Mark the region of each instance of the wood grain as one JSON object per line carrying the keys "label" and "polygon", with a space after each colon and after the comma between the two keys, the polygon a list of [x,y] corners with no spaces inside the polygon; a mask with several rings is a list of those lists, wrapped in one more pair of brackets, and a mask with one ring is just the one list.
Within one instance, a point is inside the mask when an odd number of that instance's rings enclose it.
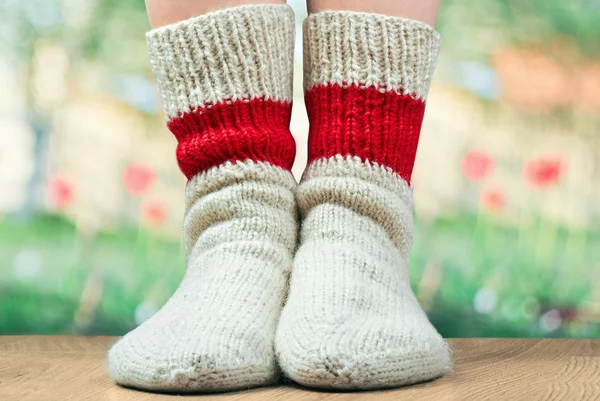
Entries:
{"label": "wood grain", "polygon": [[102,400],[119,401],[193,399],[228,401],[233,400],[265,401],[276,400],[292,401],[297,400],[337,401],[354,400],[437,400],[498,400],[555,401],[600,400],[600,339],[577,340],[573,339],[454,339],[449,341],[455,356],[455,366],[452,375],[432,382],[395,390],[347,393],[324,392],[314,391],[290,384],[225,394],[182,396],[153,394],[119,387],[112,382],[105,370],[106,349],[117,339],[109,337],[28,336],[0,337],[0,400],[20,401],[25,400],[63,401],[72,400]]}

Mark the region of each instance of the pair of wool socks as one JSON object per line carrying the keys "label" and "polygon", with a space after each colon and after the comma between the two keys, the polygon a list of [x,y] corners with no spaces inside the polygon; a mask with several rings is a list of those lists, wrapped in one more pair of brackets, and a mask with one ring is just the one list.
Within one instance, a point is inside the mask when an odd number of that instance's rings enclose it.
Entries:
{"label": "pair of wool socks", "polygon": [[[430,27],[419,22],[372,14],[328,11],[310,15],[304,24],[306,103],[310,121],[309,163],[298,188],[291,172],[296,147],[288,126],[291,116],[294,14],[287,5],[254,5],[221,10],[149,32],[147,37],[152,68],[161,94],[168,125],[178,140],[177,161],[188,180],[183,234],[186,251],[186,275],[174,295],[158,313],[118,342],[109,352],[109,370],[116,381],[123,385],[158,391],[185,392],[223,391],[265,385],[278,381],[278,365],[286,376],[301,384],[319,388],[366,389],[398,386],[436,378],[447,372],[452,362],[447,345],[429,322],[410,288],[408,266],[413,234],[412,190],[410,181],[427,94],[438,51],[440,36]],[[298,220],[301,226],[298,248]]]}

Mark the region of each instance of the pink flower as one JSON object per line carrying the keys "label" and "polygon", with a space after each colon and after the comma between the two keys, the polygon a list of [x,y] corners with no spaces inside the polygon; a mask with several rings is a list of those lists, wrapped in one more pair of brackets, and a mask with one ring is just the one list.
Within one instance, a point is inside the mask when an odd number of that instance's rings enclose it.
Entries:
{"label": "pink flower", "polygon": [[462,162],[462,167],[463,173],[468,180],[475,182],[480,182],[487,176],[490,174],[494,163],[493,159],[487,152],[479,150],[470,150],[465,155]]}
{"label": "pink flower", "polygon": [[59,209],[63,209],[72,203],[74,197],[74,193],[72,185],[67,178],[61,175],[57,174],[50,179],[47,184],[47,196],[52,205]]}
{"label": "pink flower", "polygon": [[154,181],[155,177],[153,170],[149,167],[138,163],[131,163],[125,170],[123,176],[123,184],[128,192],[134,195],[141,195],[147,191]]}
{"label": "pink flower", "polygon": [[165,221],[166,217],[166,209],[164,203],[160,201],[156,200],[147,201],[142,205],[141,212],[142,219],[145,224],[149,226],[156,226],[160,225]]}
{"label": "pink flower", "polygon": [[481,192],[481,197],[480,201],[483,209],[490,212],[497,212],[503,209],[505,204],[505,200],[504,193],[499,189],[493,189],[491,190],[486,190]]}
{"label": "pink flower", "polygon": [[527,161],[524,167],[524,176],[527,182],[534,188],[546,188],[556,183],[560,177],[563,170],[564,163],[557,157],[541,157]]}

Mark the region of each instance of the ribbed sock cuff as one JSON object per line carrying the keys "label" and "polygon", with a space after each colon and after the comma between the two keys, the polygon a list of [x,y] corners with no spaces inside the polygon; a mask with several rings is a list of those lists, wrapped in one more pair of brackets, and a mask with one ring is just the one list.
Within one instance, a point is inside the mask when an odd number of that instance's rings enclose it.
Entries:
{"label": "ribbed sock cuff", "polygon": [[359,157],[364,161],[370,161],[390,168],[410,183],[425,107],[425,102],[436,63],[441,37],[432,27],[420,22],[394,17],[364,13],[325,11],[310,16],[304,23],[305,100],[311,126],[309,137],[309,162],[337,155]]}
{"label": "ribbed sock cuff", "polygon": [[147,39],[152,69],[156,78],[169,128],[178,140],[177,158],[181,169],[188,178],[224,162],[250,160],[266,162],[291,170],[295,154],[295,143],[289,131],[289,124],[291,113],[294,34],[294,17],[292,9],[286,5],[250,5],[226,9],[194,18],[148,32]]}
{"label": "ribbed sock cuff", "polygon": [[326,11],[310,15],[304,22],[304,80],[306,92],[316,86],[337,84],[343,87],[354,85],[360,88],[375,87],[381,91],[392,91],[410,96],[418,100],[425,100],[436,64],[441,40],[440,36],[431,26],[418,21],[376,14],[341,11]]}

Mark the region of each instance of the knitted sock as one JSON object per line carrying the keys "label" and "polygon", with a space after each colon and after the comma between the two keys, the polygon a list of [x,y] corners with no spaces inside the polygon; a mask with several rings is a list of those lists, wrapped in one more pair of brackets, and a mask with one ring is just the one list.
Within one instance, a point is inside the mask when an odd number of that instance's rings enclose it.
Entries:
{"label": "knitted sock", "polygon": [[409,257],[413,239],[413,208],[410,181],[430,79],[435,67],[440,38],[432,28],[419,22],[373,14],[326,11],[309,16],[304,25],[305,55],[305,99],[310,120],[309,147],[309,164],[297,192],[297,200],[302,217],[301,244],[296,254],[291,276],[289,297],[281,317],[276,338],[276,351],[281,368],[288,377],[301,384],[313,387],[348,389],[366,389],[399,386],[436,378],[447,372],[451,365],[451,356],[446,344],[430,323],[411,290],[408,273]]}
{"label": "knitted sock", "polygon": [[294,15],[286,4],[237,7],[208,14],[149,32],[147,36],[152,67],[161,95],[169,127],[178,140],[177,157],[181,169],[189,179],[186,190],[183,235],[186,252],[186,271],[183,281],[172,297],[159,312],[112,347],[108,359],[110,373],[119,384],[152,390],[180,392],[232,390],[267,384],[278,379],[273,346],[276,325],[284,299],[297,233],[294,178],[290,173],[296,146],[289,130],[292,94],[292,64],[294,37]]}

